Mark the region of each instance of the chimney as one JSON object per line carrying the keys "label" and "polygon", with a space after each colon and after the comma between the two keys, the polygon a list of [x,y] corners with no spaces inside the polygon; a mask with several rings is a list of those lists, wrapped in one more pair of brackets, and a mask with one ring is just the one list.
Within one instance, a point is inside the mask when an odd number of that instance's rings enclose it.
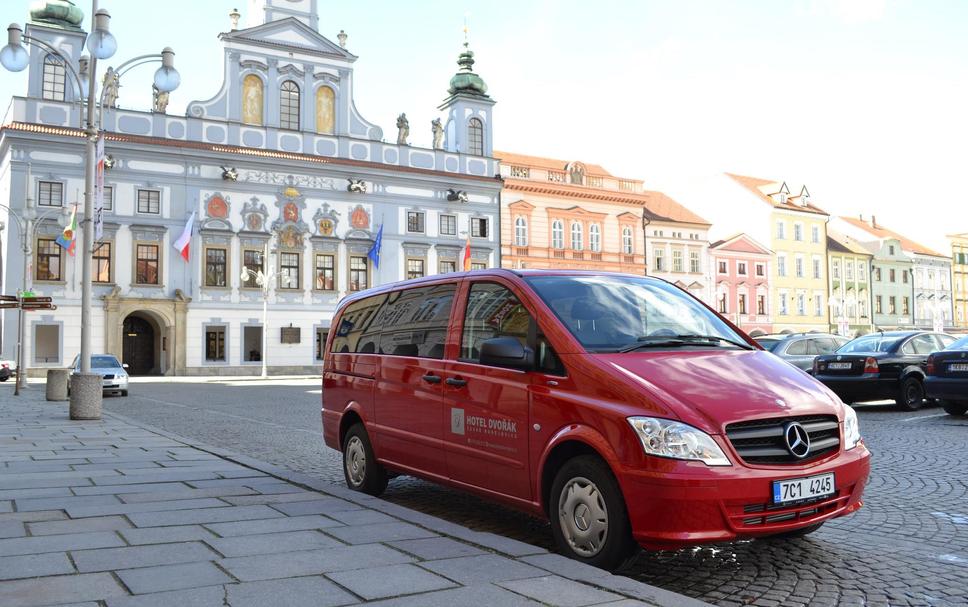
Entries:
{"label": "chimney", "polygon": [[230,31],[237,31],[239,22],[241,16],[237,8],[233,8],[229,14],[230,22]]}
{"label": "chimney", "polygon": [[859,216],[860,221],[864,222],[864,218],[863,213],[860,213]]}
{"label": "chimney", "polygon": [[878,226],[876,222],[876,216],[872,215],[871,218],[871,226],[876,229],[879,227]]}

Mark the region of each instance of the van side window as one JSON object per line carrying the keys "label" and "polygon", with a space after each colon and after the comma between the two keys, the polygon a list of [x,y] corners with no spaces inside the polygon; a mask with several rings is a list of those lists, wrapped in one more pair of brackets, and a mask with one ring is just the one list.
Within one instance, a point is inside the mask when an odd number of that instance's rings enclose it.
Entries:
{"label": "van side window", "polygon": [[532,321],[530,314],[510,290],[496,283],[479,282],[472,285],[468,297],[464,320],[460,359],[475,361],[479,360],[481,342],[497,337],[514,337],[520,340],[523,345],[527,346],[529,325]]}
{"label": "van side window", "polygon": [[342,312],[331,347],[331,353],[347,353],[351,352],[366,353],[376,353],[376,345],[380,331],[380,324],[377,318],[382,306],[387,299],[387,295],[381,294],[350,303]]}
{"label": "van side window", "polygon": [[539,329],[536,338],[536,370],[545,373],[555,375],[567,375],[564,366],[544,334]]}
{"label": "van side window", "polygon": [[380,350],[382,354],[442,359],[445,345],[453,300],[456,292],[456,283],[436,286],[408,289],[390,294],[383,316]]}

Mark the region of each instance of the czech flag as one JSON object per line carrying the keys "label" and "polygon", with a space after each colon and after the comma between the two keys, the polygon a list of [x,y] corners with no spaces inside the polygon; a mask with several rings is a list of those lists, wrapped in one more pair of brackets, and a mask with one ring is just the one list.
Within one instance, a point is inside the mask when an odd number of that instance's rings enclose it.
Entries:
{"label": "czech flag", "polygon": [[183,259],[187,262],[189,261],[190,249],[190,244],[192,233],[195,212],[193,211],[186,224],[180,237],[173,243],[173,247],[180,252]]}
{"label": "czech flag", "polygon": [[471,249],[469,235],[466,241],[465,248],[463,256],[463,270],[467,271],[471,270]]}
{"label": "czech flag", "polygon": [[77,229],[76,214],[77,208],[75,204],[72,211],[70,223],[64,229],[61,235],[56,238],[55,241],[58,245],[67,250],[67,251],[71,256],[75,256],[76,234]]}

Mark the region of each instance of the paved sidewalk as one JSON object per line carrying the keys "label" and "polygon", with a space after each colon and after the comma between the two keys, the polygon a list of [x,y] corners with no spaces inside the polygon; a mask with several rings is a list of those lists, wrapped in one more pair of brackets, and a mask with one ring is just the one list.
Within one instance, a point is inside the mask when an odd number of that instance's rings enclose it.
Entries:
{"label": "paved sidewalk", "polygon": [[243,456],[183,440],[106,414],[103,421],[69,422],[66,403],[46,403],[42,389],[30,389],[19,399],[0,386],[0,605],[7,607],[51,605],[128,606],[316,606],[367,605],[420,607],[473,605],[494,607],[523,605],[698,606],[703,603],[574,562],[534,546],[466,528]]}

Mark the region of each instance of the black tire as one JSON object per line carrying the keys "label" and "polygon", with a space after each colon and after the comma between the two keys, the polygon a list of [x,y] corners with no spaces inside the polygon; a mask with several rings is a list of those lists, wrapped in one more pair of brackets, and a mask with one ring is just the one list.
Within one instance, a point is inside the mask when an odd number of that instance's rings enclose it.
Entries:
{"label": "black tire", "polygon": [[950,415],[957,416],[964,416],[968,411],[968,403],[964,402],[940,401],[943,410]]}
{"label": "black tire", "polygon": [[[636,550],[637,546],[633,539],[625,502],[619,486],[609,467],[599,457],[592,455],[582,455],[567,461],[556,474],[551,488],[549,510],[552,532],[556,543],[563,555],[581,562],[611,571],[623,564]],[[575,499],[563,499],[566,490],[575,491]],[[595,516],[594,509],[604,513],[604,531],[600,516]],[[588,495],[581,495],[583,489],[588,489]],[[588,532],[585,537],[577,537],[584,532]]]}
{"label": "black tire", "polygon": [[128,396],[128,390],[121,390],[120,392],[121,396],[126,397]]}
{"label": "black tire", "polygon": [[350,489],[362,492],[372,496],[380,496],[387,487],[388,479],[385,469],[377,462],[367,433],[362,423],[357,423],[348,429],[343,442],[343,466],[345,482]]}
{"label": "black tire", "polygon": [[759,539],[772,540],[783,540],[798,539],[810,534],[818,530],[823,526],[824,522],[820,522],[795,530],[768,536]]}
{"label": "black tire", "polygon": [[908,411],[914,411],[918,410],[924,405],[925,397],[925,390],[923,384],[919,378],[914,376],[909,376],[902,381],[898,396],[895,402],[899,408]]}

